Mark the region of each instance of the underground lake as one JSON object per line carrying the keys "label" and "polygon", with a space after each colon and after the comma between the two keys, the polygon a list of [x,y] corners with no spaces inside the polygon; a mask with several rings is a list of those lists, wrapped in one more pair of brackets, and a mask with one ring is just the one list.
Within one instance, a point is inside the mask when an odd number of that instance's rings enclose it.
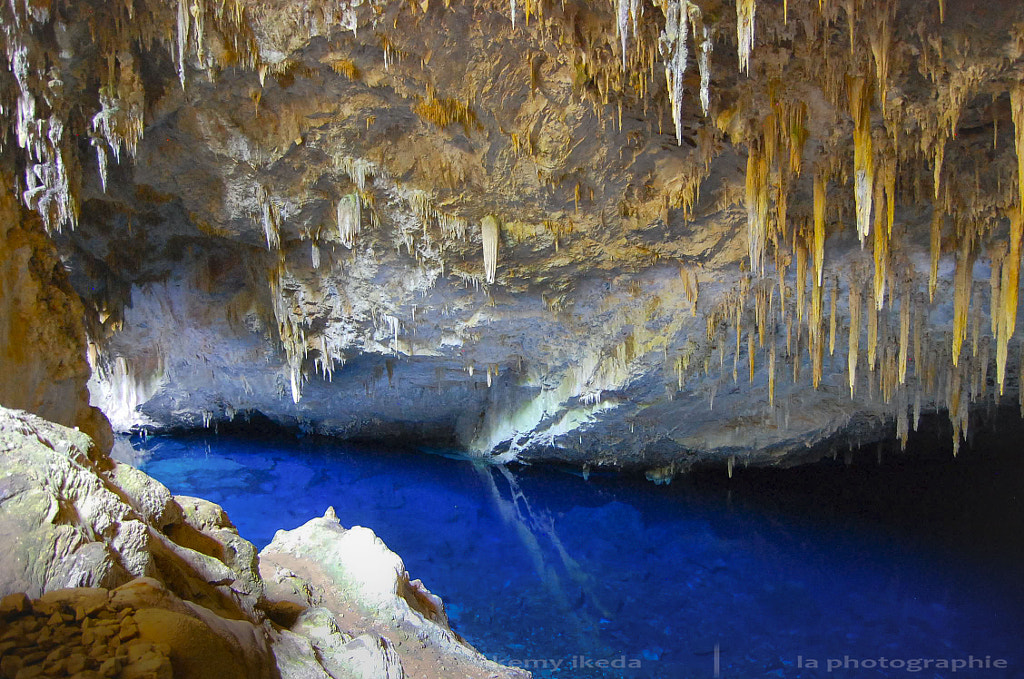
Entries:
{"label": "underground lake", "polygon": [[403,558],[408,571],[444,599],[453,628],[490,659],[531,670],[536,677],[1019,677],[1024,670],[1024,576],[1020,557],[1024,552],[1024,460],[1014,444],[1023,428],[1015,421],[982,431],[954,459],[942,423],[933,417],[911,439],[907,452],[893,446],[837,450],[834,459],[793,469],[749,469],[738,463],[730,479],[724,467],[698,469],[658,486],[640,476],[539,465],[488,466],[450,452],[344,445],[310,437],[212,434],[132,439],[141,468],[177,493],[204,497],[223,505],[242,535],[262,549],[279,528],[292,529],[334,507],[343,526],[368,526]]}

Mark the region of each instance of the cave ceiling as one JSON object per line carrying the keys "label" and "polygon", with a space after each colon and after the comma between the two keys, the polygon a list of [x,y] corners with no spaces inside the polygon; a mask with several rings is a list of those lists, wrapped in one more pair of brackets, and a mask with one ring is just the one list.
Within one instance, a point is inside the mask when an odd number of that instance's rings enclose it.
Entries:
{"label": "cave ceiling", "polygon": [[959,442],[978,408],[1018,402],[1022,347],[1017,325],[1024,157],[1024,10],[1020,2],[811,0],[775,1],[356,2],[55,2],[19,0],[1,8],[8,67],[0,73],[4,174],[55,241],[87,308],[94,397],[117,427],[209,427],[257,412],[283,424],[341,437],[414,439],[501,461],[539,459],[646,468],[657,481],[703,461],[787,464],[822,455],[836,438],[904,440],[922,412],[947,411]]}

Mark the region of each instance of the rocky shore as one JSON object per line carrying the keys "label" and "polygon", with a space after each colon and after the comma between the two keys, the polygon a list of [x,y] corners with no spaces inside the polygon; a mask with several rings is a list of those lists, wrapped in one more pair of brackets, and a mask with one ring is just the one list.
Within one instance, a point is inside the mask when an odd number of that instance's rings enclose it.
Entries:
{"label": "rocky shore", "polygon": [[403,561],[366,527],[343,528],[332,509],[293,531],[281,531],[261,554],[237,532],[220,506],[198,498],[175,496],[149,476],[96,450],[87,435],[24,412],[0,408],[0,533],[6,546],[0,557],[0,676],[11,679],[50,677],[145,679],[179,678],[386,679],[421,677],[525,678],[530,674],[490,662],[452,631],[441,600],[406,572]]}

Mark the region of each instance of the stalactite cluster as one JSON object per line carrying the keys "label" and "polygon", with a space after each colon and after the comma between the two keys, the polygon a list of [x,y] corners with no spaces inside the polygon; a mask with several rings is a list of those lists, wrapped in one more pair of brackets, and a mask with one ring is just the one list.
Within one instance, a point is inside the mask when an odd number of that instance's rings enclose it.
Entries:
{"label": "stalactite cluster", "polygon": [[[44,1],[0,8],[8,70],[0,84],[0,114],[18,152],[22,199],[51,231],[74,227],[80,216],[83,166],[95,162],[103,194],[112,193],[113,166],[136,159],[150,123],[143,64],[163,60],[178,97],[234,68],[258,107],[278,77],[277,95],[296,77],[323,81],[403,107],[381,136],[410,127],[440,137],[446,163],[388,170],[392,157],[330,147],[324,130],[296,114],[300,145],[330,158],[322,193],[333,203],[323,224],[303,227],[312,269],[331,276],[338,256],[375,257],[382,243],[423,270],[450,272],[473,286],[495,285],[500,244],[503,285],[517,282],[515,253],[529,251],[520,279],[527,280],[552,262],[584,261],[591,270],[638,271],[653,261],[679,260],[680,290],[691,315],[706,314],[707,343],[695,349],[679,324],[647,327],[659,314],[652,304],[625,340],[617,335],[572,396],[591,406],[602,403],[602,386],[622,386],[644,349],[661,348],[679,391],[717,350],[722,374],[745,367],[749,384],[766,386],[768,407],[778,408],[784,373],[890,411],[902,439],[923,408],[947,408],[958,438],[968,430],[970,405],[1016,384],[1013,373],[1024,206],[1024,91],[1021,58],[994,57],[943,23],[944,5],[925,10],[896,2],[735,2],[735,13],[699,0],[618,0],[593,6],[539,0],[509,5],[512,32],[501,37],[523,48],[522,63],[507,64],[509,82],[519,77],[523,100],[507,106],[490,91],[507,83],[494,81],[463,97],[445,96],[432,49],[419,49],[398,27],[410,16],[431,26],[457,14],[452,7],[376,2],[299,15],[296,23],[342,52],[317,65],[289,63],[303,55],[260,57],[268,8],[227,0],[179,0],[171,5],[134,0],[113,5],[84,3],[81,10]],[[329,380],[349,345],[328,332],[310,335],[310,322],[292,311],[281,288],[290,248],[300,230],[275,187],[274,164],[253,162],[244,179],[253,189],[247,207],[273,262],[267,277],[293,399],[301,399],[304,360],[315,349],[316,372]],[[738,281],[724,301],[704,292],[726,287],[723,262],[711,261],[718,284],[698,287],[698,258],[677,235],[736,207],[745,214],[746,260],[728,274]],[[557,115],[543,107],[561,96],[587,102],[610,151],[604,174],[573,157],[586,110]],[[522,176],[538,177],[533,196],[487,195],[505,179],[480,178],[458,167],[501,156]],[[397,354],[409,313],[382,302],[370,314],[379,342]],[[73,41],[52,38],[74,21],[87,26],[95,48],[66,54]],[[746,172],[742,192],[703,184],[730,162]],[[563,65],[543,70],[540,45],[564,51]],[[655,226],[666,235],[663,244],[632,235]],[[565,67],[573,81],[560,90],[550,84]],[[475,240],[467,237],[479,222],[483,274]],[[551,252],[530,249],[543,233]],[[913,258],[914,249],[931,251],[924,265]],[[986,286],[975,280],[987,266]],[[87,157],[76,138],[93,147]]]}

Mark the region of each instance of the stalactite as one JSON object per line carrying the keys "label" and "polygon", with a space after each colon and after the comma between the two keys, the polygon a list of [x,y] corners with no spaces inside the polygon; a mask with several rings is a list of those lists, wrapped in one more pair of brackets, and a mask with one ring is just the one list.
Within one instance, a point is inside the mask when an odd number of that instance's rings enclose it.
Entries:
{"label": "stalactite", "polygon": [[795,244],[797,264],[796,269],[796,312],[798,329],[803,323],[804,319],[805,289],[808,252],[801,238]]}
{"label": "stalactite", "polygon": [[999,338],[1001,308],[1000,295],[1000,288],[1002,276],[1002,266],[1005,255],[1005,250],[1001,249],[994,249],[990,254],[990,278],[989,282],[990,288],[989,302],[990,322],[990,330],[992,337]]}
{"label": "stalactite", "polygon": [[858,235],[863,248],[869,231],[872,212],[872,194],[874,186],[874,163],[871,130],[871,119],[870,108],[873,89],[871,78],[864,76],[852,76],[847,78],[847,84],[850,107],[850,114],[854,122],[854,171],[855,197]]}
{"label": "stalactite", "polygon": [[785,117],[785,127],[787,131],[789,154],[789,169],[793,175],[799,177],[802,171],[802,163],[804,148],[809,133],[806,128],[807,108],[806,103],[800,101],[788,107]]}
{"label": "stalactite", "polygon": [[914,375],[919,382],[922,374],[922,366],[924,362],[924,357],[922,349],[923,345],[923,332],[922,327],[925,321],[924,311],[919,306],[915,312],[913,321],[914,365],[915,368]]}
{"label": "stalactite", "polygon": [[882,163],[881,174],[884,190],[886,210],[886,229],[887,237],[891,240],[895,216],[896,194],[896,157],[887,155],[883,157]]}
{"label": "stalactite", "polygon": [[768,371],[769,407],[774,407],[774,403],[776,382],[776,342],[773,336],[769,348]]}
{"label": "stalactite", "polygon": [[823,285],[815,282],[812,287],[812,299],[811,312],[809,320],[809,349],[811,356],[813,388],[817,389],[822,379],[824,347],[823,318],[822,314],[823,304]]}
{"label": "stalactite", "polygon": [[938,276],[938,266],[941,254],[941,233],[943,221],[943,215],[936,205],[933,209],[930,232],[930,266],[928,286],[929,296],[929,303],[934,302],[934,294],[937,286]]}
{"label": "stalactite", "polygon": [[823,281],[824,248],[825,232],[826,190],[824,172],[819,168],[815,171],[813,183],[813,223],[814,227],[813,238],[814,264],[816,285],[820,286]]}
{"label": "stalactite", "polygon": [[786,293],[786,273],[788,266],[788,256],[784,257],[780,254],[780,248],[775,248],[776,260],[777,282],[779,293],[779,317],[784,324],[787,320]]}
{"label": "stalactite", "polygon": [[755,372],[755,358],[756,354],[755,345],[755,331],[753,328],[748,330],[748,339],[747,343],[749,372],[749,382],[753,384]]}
{"label": "stalactite", "polygon": [[758,335],[758,346],[763,347],[765,343],[765,339],[768,328],[768,321],[770,302],[769,296],[771,288],[768,288],[763,285],[759,285],[755,292],[755,323]]}
{"label": "stalactite", "polygon": [[279,210],[277,206],[264,188],[260,186],[256,190],[256,199],[261,212],[260,217],[265,236],[268,249],[272,251],[280,249],[280,236],[279,232],[281,219]]}
{"label": "stalactite", "polygon": [[892,43],[892,18],[890,12],[894,10],[894,6],[886,2],[878,2],[877,20],[875,30],[869,31],[868,36],[872,54],[875,62],[876,79],[879,86],[879,98],[884,117],[887,109],[888,78],[890,67],[890,51]]}
{"label": "stalactite", "polygon": [[679,271],[680,278],[682,282],[686,298],[691,307],[691,316],[696,317],[697,313],[697,304],[699,297],[699,282],[696,271],[689,267],[681,265]]}
{"label": "stalactite", "polygon": [[867,310],[868,316],[867,336],[868,348],[868,354],[867,359],[869,371],[874,371],[877,363],[877,355],[879,331],[879,314],[875,304],[870,304]]}
{"label": "stalactite", "polygon": [[[630,0],[616,0],[616,29],[617,35],[620,40],[622,69],[624,73],[627,69],[627,55],[630,8]],[[513,3],[513,29],[514,27],[514,4],[515,0],[511,0]]]}
{"label": "stalactite", "polygon": [[1008,344],[1015,332],[1018,298],[1020,254],[1020,233],[1024,226],[1021,213],[1018,209],[1010,212],[1010,229],[1011,235],[1009,251],[1001,264],[999,287],[999,309],[996,338],[997,344],[997,379],[1000,385],[1000,394],[1004,392],[1005,370],[1008,353]]}
{"label": "stalactite", "polygon": [[495,280],[499,234],[499,225],[497,220],[494,216],[488,215],[483,218],[481,225],[485,279],[488,284],[493,284]]}
{"label": "stalactite", "polygon": [[1016,207],[1010,211],[1010,233],[1009,252],[1003,263],[1002,270],[1000,305],[1001,309],[999,331],[997,338],[997,378],[1000,384],[1000,394],[1003,390],[1008,342],[1015,332],[1018,303],[1022,234],[1024,230],[1024,85],[1018,83],[1011,91],[1011,107],[1015,136],[1015,146],[1018,170],[1018,199]]}
{"label": "stalactite", "polygon": [[757,146],[752,144],[748,153],[746,183],[746,204],[748,228],[748,245],[751,271],[758,275],[764,275],[764,257],[767,238],[768,222],[768,173],[769,169],[768,158]]}
{"label": "stalactite", "polygon": [[683,144],[683,124],[682,115],[684,80],[688,58],[688,43],[690,28],[692,23],[696,47],[700,81],[699,97],[704,115],[708,115],[710,102],[710,55],[713,47],[710,32],[704,23],[702,13],[698,6],[688,0],[669,0],[664,6],[665,26],[660,36],[658,45],[664,64],[666,85],[670,99],[678,146]]}
{"label": "stalactite", "polygon": [[345,194],[338,202],[336,209],[336,216],[339,235],[342,245],[349,249],[353,249],[357,237],[361,231],[361,200],[358,193]]}
{"label": "stalactite", "polygon": [[737,20],[738,60],[740,72],[749,75],[749,61],[753,46],[756,5],[756,0],[736,0]]}
{"label": "stalactite", "polygon": [[952,344],[952,363],[954,367],[958,365],[961,351],[967,332],[967,325],[973,279],[972,274],[974,262],[974,255],[970,245],[970,238],[963,237],[960,249],[958,253],[954,283],[954,322]]}
{"label": "stalactite", "polygon": [[185,89],[185,81],[186,77],[185,66],[189,41],[189,30],[190,26],[189,13],[187,5],[188,0],[178,0],[177,13],[177,69],[181,85],[183,90]]}
{"label": "stalactite", "polygon": [[875,275],[874,276],[874,297],[876,310],[881,311],[884,305],[885,293],[885,286],[888,274],[889,250],[889,235],[884,223],[885,217],[885,212],[883,212],[884,192],[882,182],[878,181],[875,188],[875,212],[873,242],[874,240],[873,254]]}
{"label": "stalactite", "polygon": [[829,355],[833,357],[835,350],[835,346],[837,331],[837,319],[839,287],[838,277],[834,279],[830,297],[830,310],[829,333]]}
{"label": "stalactite", "polygon": [[899,376],[898,381],[900,385],[905,384],[909,350],[909,336],[911,321],[910,295],[904,292],[900,305],[899,355]]}
{"label": "stalactite", "polygon": [[852,281],[849,287],[849,301],[850,323],[848,350],[848,375],[851,398],[855,396],[856,374],[859,347],[861,315],[861,297],[856,285]]}
{"label": "stalactite", "polygon": [[710,31],[703,21],[699,8],[691,3],[688,10],[695,27],[695,36],[699,31],[700,39],[698,46],[698,69],[700,77],[699,98],[703,115],[709,115],[710,109],[710,57],[713,47]]}

